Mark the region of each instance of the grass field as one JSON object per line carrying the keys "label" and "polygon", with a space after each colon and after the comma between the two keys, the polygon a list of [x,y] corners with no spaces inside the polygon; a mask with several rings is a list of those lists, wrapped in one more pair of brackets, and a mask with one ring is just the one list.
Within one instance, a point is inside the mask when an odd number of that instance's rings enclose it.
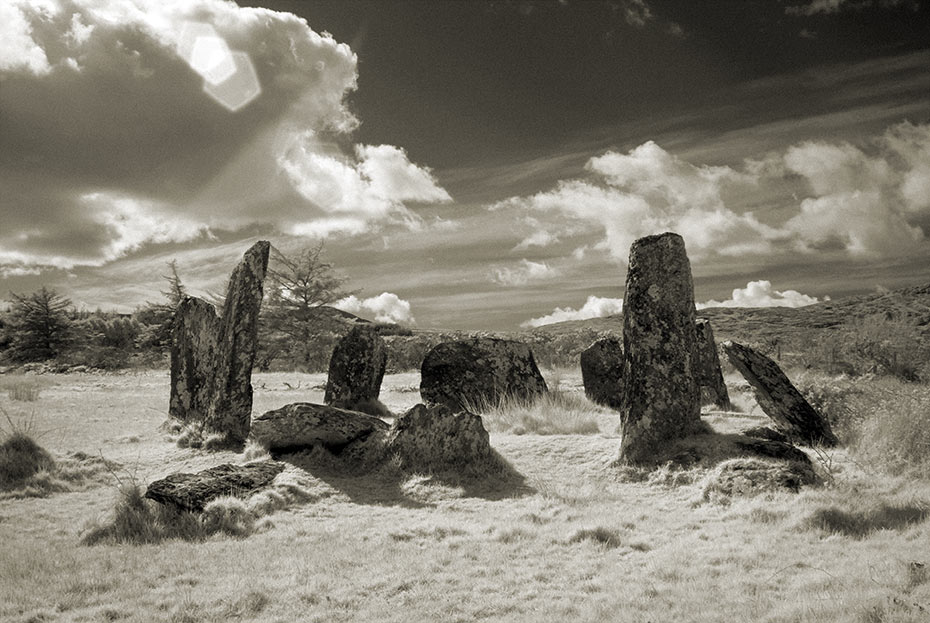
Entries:
{"label": "grass field", "polygon": [[[29,426],[38,442],[60,460],[76,456],[104,457],[111,466],[46,497],[0,498],[0,621],[321,621],[778,621],[885,622],[930,620],[930,484],[909,477],[883,475],[838,449],[815,458],[828,484],[800,492],[707,502],[702,495],[706,474],[698,471],[633,480],[611,464],[619,449],[616,414],[590,406],[583,434],[537,434],[506,422],[491,428],[491,443],[524,478],[509,489],[468,495],[461,489],[414,475],[399,481],[380,475],[357,477],[320,472],[300,474],[308,500],[262,518],[257,532],[246,538],[215,536],[199,542],[172,540],[150,545],[81,545],[80,537],[92,523],[105,520],[118,495],[118,479],[145,483],[172,472],[198,470],[224,462],[245,460],[242,455],[178,448],[160,428],[167,412],[168,378],[166,373],[47,376],[37,379],[38,394],[0,391],[0,405],[15,426]],[[254,376],[256,414],[295,401],[322,401],[325,375],[258,374]],[[396,413],[419,401],[417,373],[386,376],[381,400]],[[711,414],[705,418],[716,430],[731,431],[766,420],[743,396],[744,415]],[[573,370],[558,373],[560,392],[579,394],[581,377]],[[574,395],[567,403],[577,406],[583,397]]]}

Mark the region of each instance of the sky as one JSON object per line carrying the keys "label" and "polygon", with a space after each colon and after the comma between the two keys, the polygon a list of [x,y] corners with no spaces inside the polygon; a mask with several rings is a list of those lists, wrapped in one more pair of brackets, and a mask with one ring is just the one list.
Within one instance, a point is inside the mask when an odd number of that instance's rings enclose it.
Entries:
{"label": "sky", "polygon": [[930,5],[918,0],[719,0],[707,3],[664,0],[434,1],[0,0],[0,297],[52,286],[82,308],[127,311],[160,299],[169,260],[193,294],[218,292],[245,249],[261,238],[288,254],[323,241],[325,255],[355,293],[337,306],[367,318],[424,328],[506,330],[616,313],[621,309],[629,246],[638,237],[671,230],[683,235],[691,262],[698,306],[792,306],[930,281]]}

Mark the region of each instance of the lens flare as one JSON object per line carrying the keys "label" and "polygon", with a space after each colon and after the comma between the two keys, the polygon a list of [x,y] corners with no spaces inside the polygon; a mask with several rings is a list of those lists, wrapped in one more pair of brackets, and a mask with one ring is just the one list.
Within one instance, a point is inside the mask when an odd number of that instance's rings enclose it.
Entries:
{"label": "lens flare", "polygon": [[247,53],[239,51],[231,51],[226,42],[210,24],[199,22],[186,22],[182,28],[178,42],[178,53],[198,75],[204,79],[204,92],[217,102],[232,112],[238,111],[260,95],[261,87],[253,64]]}

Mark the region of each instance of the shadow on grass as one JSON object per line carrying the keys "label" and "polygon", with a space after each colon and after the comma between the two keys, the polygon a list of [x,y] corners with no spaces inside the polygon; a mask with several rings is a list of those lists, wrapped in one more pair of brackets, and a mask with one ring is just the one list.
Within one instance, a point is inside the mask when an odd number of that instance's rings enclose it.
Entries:
{"label": "shadow on grass", "polygon": [[277,455],[273,458],[293,465],[348,496],[353,503],[418,508],[434,506],[436,501],[466,497],[475,497],[490,500],[497,500],[530,495],[536,491],[527,484],[525,478],[494,450],[486,463],[478,467],[470,466],[462,470],[449,469],[425,473],[402,467],[394,457],[380,455],[375,459],[356,461],[357,453],[335,454],[322,447],[314,447],[303,451]]}

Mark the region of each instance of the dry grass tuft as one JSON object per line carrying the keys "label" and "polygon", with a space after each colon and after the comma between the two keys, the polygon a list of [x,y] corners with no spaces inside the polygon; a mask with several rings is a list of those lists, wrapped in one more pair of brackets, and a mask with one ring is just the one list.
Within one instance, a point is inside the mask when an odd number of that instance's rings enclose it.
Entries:
{"label": "dry grass tuft", "polygon": [[623,545],[619,530],[599,526],[594,528],[586,528],[578,530],[568,541],[570,543],[577,543],[587,541],[595,542],[609,548],[616,548]]}
{"label": "dry grass tuft", "polygon": [[176,538],[187,540],[201,540],[206,536],[202,525],[196,515],[145,499],[143,488],[135,482],[124,483],[119,489],[118,496],[110,521],[102,525],[92,525],[81,538],[81,543],[86,545],[109,544],[138,544],[157,543],[167,539]]}
{"label": "dry grass tuft", "polygon": [[51,472],[56,468],[55,461],[49,453],[35,442],[31,436],[21,431],[15,430],[8,434],[0,445],[0,491],[6,492],[24,486],[29,479],[33,478],[41,472]]}
{"label": "dry grass tuft", "polygon": [[527,400],[510,397],[504,398],[497,405],[477,406],[468,410],[481,415],[489,431],[498,432],[507,432],[518,435],[529,434],[545,435],[572,434],[599,434],[598,416],[603,409],[592,403],[580,393],[567,391],[552,390],[536,398]]}
{"label": "dry grass tuft", "polygon": [[255,516],[246,502],[233,496],[223,496],[210,501],[205,507],[200,519],[202,523],[204,531],[208,534],[220,533],[235,537],[246,537],[253,533],[255,525]]}
{"label": "dry grass tuft", "polygon": [[880,503],[864,508],[851,508],[835,505],[830,505],[817,509],[808,516],[805,522],[808,527],[832,534],[840,534],[860,539],[880,530],[898,530],[921,522],[930,517],[930,505],[925,500],[900,503]]}

